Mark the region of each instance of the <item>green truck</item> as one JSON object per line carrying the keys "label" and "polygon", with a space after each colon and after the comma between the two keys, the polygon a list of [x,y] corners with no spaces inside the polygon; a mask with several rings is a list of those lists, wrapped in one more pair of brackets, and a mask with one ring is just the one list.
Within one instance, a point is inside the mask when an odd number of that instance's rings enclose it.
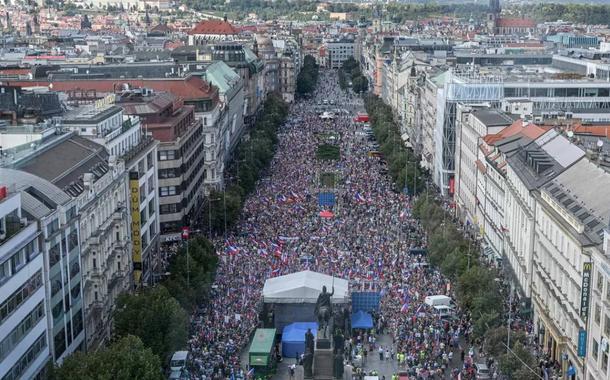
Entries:
{"label": "green truck", "polygon": [[255,333],[251,343],[248,355],[250,368],[254,368],[256,375],[272,372],[276,366],[276,361],[274,357],[274,351],[276,340],[276,329],[269,328],[269,329],[260,328],[255,331]]}

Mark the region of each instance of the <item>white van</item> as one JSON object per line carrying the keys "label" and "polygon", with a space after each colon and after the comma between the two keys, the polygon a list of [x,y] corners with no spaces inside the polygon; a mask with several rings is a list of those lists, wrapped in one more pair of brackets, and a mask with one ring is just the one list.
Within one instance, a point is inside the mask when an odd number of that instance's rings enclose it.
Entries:
{"label": "white van", "polygon": [[179,371],[177,372],[182,371],[182,369],[186,367],[189,352],[187,351],[176,351],[173,355],[170,362],[170,369],[172,372]]}
{"label": "white van", "polygon": [[450,306],[453,300],[449,297],[444,295],[434,295],[432,296],[427,296],[425,299],[425,304],[426,304],[433,307],[438,306]]}
{"label": "white van", "polygon": [[436,314],[437,315],[442,319],[449,318],[453,316],[454,314],[454,309],[452,306],[444,305],[436,305],[438,306],[433,306],[434,309]]}

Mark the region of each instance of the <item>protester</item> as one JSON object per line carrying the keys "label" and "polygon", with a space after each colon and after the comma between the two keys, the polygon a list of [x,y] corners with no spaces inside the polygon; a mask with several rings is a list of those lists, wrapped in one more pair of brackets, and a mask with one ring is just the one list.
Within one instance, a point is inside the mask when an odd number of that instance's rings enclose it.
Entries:
{"label": "protester", "polygon": [[[214,241],[220,260],[209,301],[200,307],[192,317],[192,336],[188,343],[194,364],[190,374],[192,379],[217,379],[242,378],[246,375],[240,364],[240,353],[247,348],[249,336],[259,324],[259,314],[262,307],[262,288],[266,279],[307,269],[349,279],[353,290],[374,290],[382,293],[381,309],[376,317],[377,332],[389,333],[395,343],[390,347],[379,346],[379,360],[397,358],[401,368],[407,370],[416,378],[439,378],[450,367],[454,350],[458,349],[461,337],[471,331],[470,319],[458,312],[455,318],[443,320],[424,304],[425,296],[439,294],[453,295],[449,282],[439,272],[417,264],[425,261],[425,257],[409,254],[411,248],[425,248],[427,243],[423,229],[411,215],[411,198],[392,185],[382,158],[369,154],[373,143],[355,132],[362,128],[352,121],[356,111],[361,109],[363,103],[340,90],[334,73],[322,71],[319,85],[311,100],[301,100],[291,107],[289,119],[280,129],[278,147],[267,177],[260,180],[254,193],[246,199],[240,220],[234,230],[228,232],[226,240]],[[351,361],[358,353],[366,363],[367,349],[375,346],[375,334],[370,334],[371,343],[364,337],[356,335],[348,353]],[[323,121],[316,112],[320,99],[334,99],[338,107],[344,107],[348,112],[336,112],[333,120]],[[338,161],[316,159],[316,147],[323,142],[339,144],[341,156]],[[321,218],[318,192],[332,192],[337,203],[323,208],[332,212],[332,217]],[[319,180],[321,173],[335,173],[336,184],[330,188],[323,188]],[[356,368],[358,376],[364,373]]]}

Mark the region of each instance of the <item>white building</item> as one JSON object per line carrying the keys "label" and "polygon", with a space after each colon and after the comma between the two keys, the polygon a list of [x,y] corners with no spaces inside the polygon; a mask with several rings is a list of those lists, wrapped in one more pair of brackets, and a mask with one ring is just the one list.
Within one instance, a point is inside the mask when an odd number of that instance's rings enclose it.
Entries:
{"label": "white building", "polygon": [[[23,210],[38,223],[38,241],[44,253],[43,283],[45,287],[47,322],[48,334],[37,337],[31,355],[22,356],[23,365],[37,356],[36,351],[40,352],[48,346],[54,362],[61,364],[65,358],[76,351],[85,349],[85,338],[82,293],[82,285],[79,228],[79,214],[76,201],[55,185],[37,176],[20,170],[0,169],[0,178],[11,190],[21,193]],[[20,375],[6,379],[19,379]],[[23,367],[14,367],[13,371]],[[31,285],[35,287],[38,280]]]}
{"label": "white building", "polygon": [[7,188],[3,186],[0,190],[0,379],[31,379],[43,372],[50,355],[47,326],[49,311],[46,301],[44,282],[44,256],[41,252],[38,223],[34,220],[28,219],[22,209],[21,193],[8,189],[8,194],[2,194]]}
{"label": "white building", "polygon": [[326,41],[324,45],[325,47],[326,54],[328,57],[327,65],[328,63],[328,68],[337,69],[341,67],[344,61],[345,61],[351,57],[356,59],[355,52],[355,41],[352,39],[339,39],[335,40]]}
{"label": "white building", "polygon": [[587,364],[587,378],[592,379],[602,379],[610,377],[609,365],[610,347],[610,236],[610,228],[606,227],[604,231],[603,245],[598,249],[592,250],[591,261],[592,262],[590,304],[587,333],[588,342],[586,362]]}
{"label": "white building", "polygon": [[[593,340],[599,344],[604,333],[610,331],[610,319],[603,301],[607,298],[607,283],[603,271],[603,266],[590,268],[595,251],[601,251],[604,231],[610,218],[610,203],[607,196],[610,185],[610,174],[584,156],[570,165],[570,161],[582,154],[575,147],[567,150],[557,145],[562,151],[560,159],[570,166],[555,178],[542,186],[536,194],[536,216],[534,240],[534,262],[532,294],[534,309],[534,321],[540,343],[562,366],[564,371],[570,366],[576,368],[576,379],[584,379],[585,355],[578,356],[579,332],[587,329],[587,319],[590,319],[591,358],[597,357],[592,367],[595,372],[606,372],[603,376],[594,378],[607,378],[607,354],[603,350],[597,353]],[[584,285],[591,284],[592,291]]]}
{"label": "white building", "polygon": [[483,235],[485,220],[484,213],[479,206],[485,204],[485,175],[483,162],[479,161],[479,147],[483,137],[489,134],[495,134],[514,123],[515,117],[487,107],[478,107],[458,106],[456,113],[456,147],[455,194],[456,208],[461,220],[470,225],[478,227],[476,233]]}

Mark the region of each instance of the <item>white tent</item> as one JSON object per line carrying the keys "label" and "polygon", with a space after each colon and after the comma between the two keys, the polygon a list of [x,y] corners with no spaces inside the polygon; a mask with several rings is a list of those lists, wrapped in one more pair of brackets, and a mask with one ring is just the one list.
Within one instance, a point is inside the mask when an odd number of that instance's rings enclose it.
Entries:
{"label": "white tent", "polygon": [[[311,271],[300,272],[273,278],[266,280],[263,290],[264,303],[316,303],[318,296],[322,290],[322,286],[326,286],[328,292],[331,292],[333,284],[333,277],[328,275]],[[334,294],[332,298],[332,303],[347,303],[349,298],[348,289],[349,284],[348,280],[334,277]]]}

